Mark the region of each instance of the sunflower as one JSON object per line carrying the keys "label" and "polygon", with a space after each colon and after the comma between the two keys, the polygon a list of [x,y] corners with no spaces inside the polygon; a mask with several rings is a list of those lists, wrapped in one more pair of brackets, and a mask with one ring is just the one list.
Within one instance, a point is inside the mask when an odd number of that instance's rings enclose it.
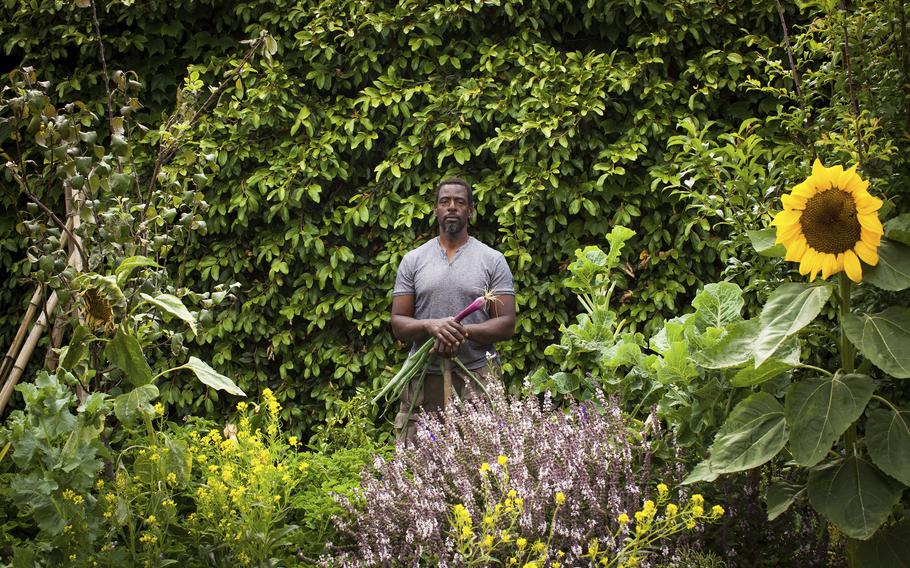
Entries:
{"label": "sunflower", "polygon": [[868,193],[869,182],[862,179],[856,172],[856,166],[845,171],[841,166],[827,168],[816,158],[810,177],[794,187],[790,193],[782,196],[783,210],[775,216],[771,224],[777,227],[776,242],[785,245],[787,261],[799,262],[799,272],[803,275],[809,274],[812,282],[821,271],[822,280],[843,271],[856,283],[862,280],[861,260],[872,267],[878,263],[877,250],[884,232],[877,213],[883,202]]}

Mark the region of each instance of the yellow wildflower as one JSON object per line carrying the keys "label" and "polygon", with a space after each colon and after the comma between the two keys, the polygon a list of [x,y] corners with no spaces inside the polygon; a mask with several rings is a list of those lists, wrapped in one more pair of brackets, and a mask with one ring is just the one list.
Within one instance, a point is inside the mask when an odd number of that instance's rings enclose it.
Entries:
{"label": "yellow wildflower", "polygon": [[154,410],[156,416],[160,416],[159,417],[164,415],[164,406],[159,402],[153,406]]}
{"label": "yellow wildflower", "polygon": [[626,513],[623,513],[618,516],[618,521],[620,525],[625,525],[629,523],[630,522],[630,518],[629,517]]}
{"label": "yellow wildflower", "polygon": [[725,512],[724,508],[723,507],[719,505],[715,505],[714,507],[713,505],[711,512],[714,517],[718,517],[722,516]]}
{"label": "yellow wildflower", "polygon": [[671,503],[666,506],[666,516],[670,517],[674,517],[677,514],[678,510],[678,506],[675,504]]}
{"label": "yellow wildflower", "polygon": [[704,504],[704,499],[702,495],[700,494],[695,494],[691,497],[691,501],[694,505],[701,506]]}
{"label": "yellow wildflower", "polygon": [[667,494],[669,491],[669,489],[667,485],[663,483],[659,483],[657,487],[658,494],[662,496]]}
{"label": "yellow wildflower", "polygon": [[504,455],[499,455],[497,459],[499,465],[501,466],[505,466],[508,462],[508,458]]}
{"label": "yellow wildflower", "polygon": [[566,500],[566,496],[565,495],[562,491],[558,491],[555,496],[555,500],[557,504],[558,505],[562,505],[564,504]]}
{"label": "yellow wildflower", "polygon": [[480,467],[479,471],[481,475],[484,475],[490,471],[490,466],[488,462],[483,462]]}
{"label": "yellow wildflower", "polygon": [[523,550],[527,544],[527,540],[525,538],[521,537],[516,540],[516,545],[519,550]]}

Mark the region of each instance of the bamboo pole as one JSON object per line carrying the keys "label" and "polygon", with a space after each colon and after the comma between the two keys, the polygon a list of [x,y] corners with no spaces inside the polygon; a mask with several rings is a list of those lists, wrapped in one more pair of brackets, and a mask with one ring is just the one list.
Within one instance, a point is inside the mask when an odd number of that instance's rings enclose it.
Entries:
{"label": "bamboo pole", "polygon": [[42,295],[43,288],[39,284],[34,292],[24,317],[21,322],[13,341],[0,365],[0,384],[6,379],[11,369],[17,355],[20,350],[40,304],[43,294]]}
{"label": "bamboo pole", "polygon": [[41,336],[47,327],[47,314],[53,313],[58,303],[58,296],[54,291],[48,300],[44,310],[38,318],[22,348],[3,387],[0,391],[0,416],[1,418],[15,386],[21,377]]}
{"label": "bamboo pole", "polygon": [[[0,391],[0,417],[2,417],[14,389],[25,370],[38,342],[48,326],[48,317],[54,313],[59,299],[54,291],[47,301],[39,317],[21,348],[16,350],[10,349],[9,357],[18,350],[18,354]],[[79,270],[83,269],[83,255],[81,242],[71,242],[69,248],[70,252],[68,263]],[[77,212],[68,218],[66,224],[74,229],[79,226],[78,207],[72,208]],[[72,234],[75,241],[81,241],[80,237],[73,232],[65,233],[61,240],[61,244],[67,244],[64,240],[68,234]],[[24,321],[19,330],[24,333],[24,329],[28,327],[28,322]],[[38,307],[36,303],[34,310],[30,307],[31,317],[27,318],[30,321]],[[41,287],[35,292],[40,300]]]}

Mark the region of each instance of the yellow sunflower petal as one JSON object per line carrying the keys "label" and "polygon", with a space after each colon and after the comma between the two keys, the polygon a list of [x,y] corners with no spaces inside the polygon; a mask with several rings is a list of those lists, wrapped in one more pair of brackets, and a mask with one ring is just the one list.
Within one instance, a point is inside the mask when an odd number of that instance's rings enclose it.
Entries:
{"label": "yellow sunflower petal", "polygon": [[782,203],[785,209],[796,210],[804,210],[808,199],[792,194],[786,194],[781,197]]}
{"label": "yellow sunflower petal", "polygon": [[864,191],[868,188],[869,182],[863,179],[857,172],[857,165],[855,165],[843,173],[842,180],[842,184],[841,186],[844,190],[855,194],[856,193]]}
{"label": "yellow sunflower petal", "polygon": [[826,169],[822,163],[819,158],[816,157],[812,167],[812,176],[820,175],[824,173]]}
{"label": "yellow sunflower petal", "polygon": [[800,261],[808,250],[808,244],[804,238],[799,238],[790,242],[787,247],[787,252],[785,256],[785,261],[795,262]]}
{"label": "yellow sunflower petal", "polygon": [[878,256],[876,247],[869,245],[864,241],[860,241],[855,244],[853,249],[862,261],[869,265],[874,266],[878,264]]}
{"label": "yellow sunflower petal", "polygon": [[810,281],[814,281],[817,276],[819,272],[823,272],[829,254],[818,252],[816,257],[811,267],[810,274]]}
{"label": "yellow sunflower petal", "polygon": [[857,209],[860,214],[870,214],[880,209],[883,204],[883,201],[865,192],[854,193]]}
{"label": "yellow sunflower petal", "polygon": [[791,192],[792,196],[808,199],[812,197],[818,192],[812,183],[808,183],[808,180],[794,186]]}
{"label": "yellow sunflower petal", "polygon": [[836,256],[832,254],[824,254],[823,259],[821,273],[822,271],[822,279],[826,279],[833,274],[836,273],[837,263]]}
{"label": "yellow sunflower petal", "polygon": [[849,250],[844,253],[844,269],[848,277],[853,281],[859,283],[862,279],[862,271],[859,259],[855,253],[851,250]]}
{"label": "yellow sunflower petal", "polygon": [[873,232],[868,230],[864,228],[861,228],[861,240],[871,247],[876,248],[881,244],[882,233]]}
{"label": "yellow sunflower petal", "polygon": [[879,219],[877,214],[873,213],[865,214],[860,212],[857,217],[862,227],[872,232],[879,234],[883,234],[883,227]]}
{"label": "yellow sunflower petal", "polygon": [[818,253],[812,248],[808,246],[806,252],[802,256],[799,266],[799,273],[802,275],[807,275],[811,270],[814,265]]}
{"label": "yellow sunflower petal", "polygon": [[774,218],[771,223],[773,226],[782,227],[795,224],[799,222],[801,214],[799,211],[785,210],[777,214]]}

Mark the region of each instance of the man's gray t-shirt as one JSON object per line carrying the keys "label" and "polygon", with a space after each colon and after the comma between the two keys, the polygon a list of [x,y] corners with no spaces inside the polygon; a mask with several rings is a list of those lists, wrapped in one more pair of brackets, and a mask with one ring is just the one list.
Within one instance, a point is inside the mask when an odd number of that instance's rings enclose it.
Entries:
{"label": "man's gray t-shirt", "polygon": [[[415,319],[434,319],[452,317],[488,290],[497,295],[514,295],[513,277],[503,254],[469,236],[467,242],[458,249],[450,262],[436,237],[406,254],[399,265],[393,296],[414,295]],[[477,344],[469,339],[459,348],[458,357],[468,369],[477,369],[486,365],[486,354],[496,355],[493,344]],[[478,310],[463,320],[465,324],[482,323],[490,318],[485,310]],[[440,368],[437,361],[429,366],[428,372],[438,373]],[[415,353],[420,346],[415,342],[410,353]]]}

